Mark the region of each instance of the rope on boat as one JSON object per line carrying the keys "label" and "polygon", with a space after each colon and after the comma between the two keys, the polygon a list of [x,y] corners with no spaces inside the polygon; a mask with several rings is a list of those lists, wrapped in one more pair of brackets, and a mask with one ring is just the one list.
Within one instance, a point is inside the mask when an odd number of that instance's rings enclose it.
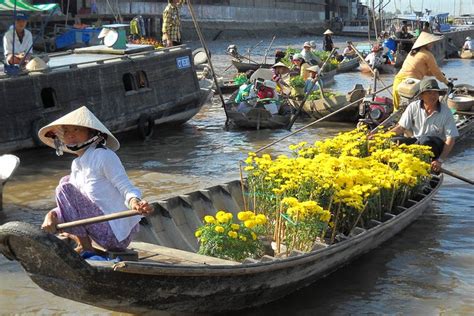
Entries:
{"label": "rope on boat", "polygon": [[[255,153],[258,153],[282,141],[283,140],[288,138],[306,129],[311,126],[315,125],[315,124],[324,120],[336,114],[357,103],[363,101],[364,97],[350,103],[343,107],[319,119],[306,125],[299,129],[298,129],[291,133],[266,145],[262,147],[255,151]],[[373,93],[375,94],[379,93],[392,87],[392,85],[383,88]]]}

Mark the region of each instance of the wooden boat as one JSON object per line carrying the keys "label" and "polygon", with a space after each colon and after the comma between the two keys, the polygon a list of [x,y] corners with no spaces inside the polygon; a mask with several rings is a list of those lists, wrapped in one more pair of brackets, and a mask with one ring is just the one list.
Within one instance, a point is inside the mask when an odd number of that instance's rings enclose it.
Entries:
{"label": "wooden boat", "polygon": [[35,147],[41,144],[37,136],[39,128],[73,110],[85,105],[114,133],[136,131],[144,138],[148,137],[153,130],[154,125],[170,124],[177,125],[185,122],[197,114],[212,93],[211,89],[201,88],[193,66],[191,50],[185,46],[180,46],[153,51],[153,46],[128,44],[126,49],[113,49],[103,45],[77,49],[73,52],[68,52],[51,55],[48,68],[14,75],[4,74],[3,64],[0,65],[0,109],[3,113],[0,117],[0,125],[3,131],[0,135],[0,153],[21,149]]}
{"label": "wooden boat", "polygon": [[357,57],[349,59],[347,59],[343,60],[342,62],[338,64],[337,73],[349,72],[355,69],[359,66],[359,62]]}
{"label": "wooden boat", "polygon": [[[328,115],[342,108],[350,103],[363,98],[366,94],[366,92],[360,84],[356,84],[352,90],[345,95],[337,95],[316,100],[307,100],[304,105],[302,110],[312,118],[315,119],[319,119]],[[357,122],[359,118],[359,102],[326,119],[329,121],[346,122]],[[290,100],[291,105],[297,109],[300,105],[300,101],[296,100]]]}
{"label": "wooden boat", "polygon": [[[382,64],[376,67],[380,74],[393,74],[397,72],[397,71],[393,64]],[[372,73],[369,65],[365,63],[361,62],[360,61],[359,70],[363,73]]]}
{"label": "wooden boat", "polygon": [[260,68],[268,69],[271,68],[272,64],[268,64],[264,63],[260,64],[251,62],[245,62],[239,61],[235,59],[232,59],[232,63],[239,73],[244,73],[248,71],[249,70],[254,70],[254,71]]}
{"label": "wooden boat", "polygon": [[474,111],[474,87],[470,85],[466,84],[460,84],[455,86],[453,92],[448,96],[447,100],[447,104],[449,107],[458,111]]}
{"label": "wooden boat", "polygon": [[85,260],[73,251],[72,247],[51,234],[47,234],[35,226],[21,222],[10,222],[0,226],[0,252],[9,259],[19,261],[32,280],[43,289],[61,297],[120,312],[139,313],[152,310],[198,313],[223,312],[251,307],[271,302],[312,283],[388,240],[412,223],[428,206],[442,183],[442,179],[435,176],[422,192],[384,215],[381,222],[372,219],[365,227],[356,227],[350,236],[338,235],[334,244],[316,243],[312,251],[305,253],[294,251],[287,257],[277,258],[267,255],[258,260],[249,259],[240,263],[195,254],[199,246],[193,232],[201,225],[202,216],[224,209],[236,215],[243,207],[240,181],[231,182],[154,203],[155,210],[154,214],[142,220],[140,230],[130,248],[138,251],[139,260],[118,262]]}
{"label": "wooden boat", "polygon": [[470,59],[474,58],[474,51],[468,50],[462,50],[460,57],[463,59]]}
{"label": "wooden boat", "polygon": [[273,114],[262,105],[256,107],[245,113],[237,111],[237,104],[234,102],[237,92],[236,90],[230,97],[226,104],[226,114],[230,124],[230,127],[244,129],[254,129],[258,130],[263,129],[279,129],[288,127],[291,117],[291,108],[285,103],[281,104],[278,113]]}

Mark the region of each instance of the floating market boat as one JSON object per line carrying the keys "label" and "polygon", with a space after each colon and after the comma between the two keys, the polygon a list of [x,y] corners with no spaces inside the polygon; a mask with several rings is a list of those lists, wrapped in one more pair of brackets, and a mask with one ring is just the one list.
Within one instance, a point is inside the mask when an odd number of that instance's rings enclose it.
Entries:
{"label": "floating market boat", "polygon": [[170,124],[174,125],[184,123],[195,115],[212,94],[212,90],[208,88],[201,88],[194,68],[191,50],[185,46],[156,50],[150,45],[127,44],[122,48],[114,48],[103,45],[77,49],[72,52],[59,53],[50,56],[49,66],[37,68],[14,75],[4,73],[3,65],[0,65],[0,109],[3,114],[0,119],[2,130],[0,134],[0,153],[21,149],[35,147],[41,145],[37,136],[39,128],[81,106],[85,105],[113,132],[137,131],[144,138],[150,136],[155,125]]}
{"label": "floating market boat", "polygon": [[[352,90],[345,95],[338,95],[334,94],[328,97],[323,97],[316,100],[307,100],[304,104],[302,111],[312,118],[315,119],[319,119],[328,115],[348,105],[348,104],[363,98],[367,94],[361,84],[356,84]],[[344,110],[327,118],[328,121],[345,122],[357,122],[359,118],[359,105],[362,101],[355,103]],[[301,101],[295,100],[290,100],[290,105],[295,108],[299,108]]]}
{"label": "floating market boat", "polygon": [[[225,209],[236,217],[239,212],[246,209],[240,180],[230,182],[153,203],[156,212],[140,221],[140,231],[130,245],[130,259],[121,261],[99,261],[84,259],[75,252],[72,246],[53,235],[45,233],[36,226],[22,222],[10,222],[0,226],[0,252],[9,259],[18,261],[35,283],[43,289],[61,297],[120,312],[138,313],[161,310],[176,312],[206,313],[230,311],[253,307],[279,299],[311,283],[345,265],[361,255],[379,246],[407,227],[429,207],[432,199],[441,186],[443,177],[434,176],[418,192],[412,192],[402,205],[397,205],[383,212],[380,220],[365,221],[364,225],[353,228],[349,234],[336,234],[333,244],[316,240],[310,252],[293,251],[277,258],[268,253],[259,259],[246,259],[242,263],[196,254],[199,245],[194,233],[202,224],[202,218],[206,215],[214,215],[220,210]],[[474,121],[470,115],[457,124],[461,137],[473,129]]]}
{"label": "floating market boat", "polygon": [[[393,64],[381,64],[375,67],[379,72],[381,74],[393,74],[397,72],[397,70],[394,66]],[[363,73],[372,73],[369,65],[365,63],[361,62],[360,61],[359,70]]]}
{"label": "floating market boat", "polygon": [[363,254],[377,247],[411,224],[428,206],[441,185],[442,179],[435,176],[420,194],[415,195],[404,204],[394,208],[392,212],[386,212],[381,221],[372,220],[363,227],[356,227],[350,236],[338,235],[334,244],[316,243],[312,251],[306,253],[294,251],[285,257],[277,258],[267,255],[258,260],[249,259],[241,263],[196,254],[198,242],[193,233],[200,226],[203,215],[214,214],[221,209],[229,210],[236,217],[238,211],[244,210],[240,181],[235,181],[154,203],[155,213],[141,221],[140,232],[129,247],[138,252],[138,260],[117,262],[85,260],[75,252],[72,247],[53,235],[45,233],[36,226],[21,222],[10,222],[0,226],[0,251],[5,257],[19,262],[34,282],[43,289],[61,297],[115,311],[135,313],[160,310],[179,312],[222,312],[247,308],[271,302],[312,283]]}
{"label": "floating market boat", "polygon": [[455,86],[454,90],[449,95],[447,99],[447,104],[449,107],[458,111],[474,111],[474,87],[470,85],[465,84],[461,84]]}
{"label": "floating market boat", "polygon": [[237,109],[238,105],[234,101],[237,92],[234,92],[226,103],[225,111],[230,125],[230,127],[244,129],[254,129],[258,130],[263,129],[279,129],[287,127],[290,121],[292,112],[291,113],[291,108],[286,101],[279,105],[272,102],[266,104],[262,103],[253,108],[247,112],[239,112]]}
{"label": "floating market boat", "polygon": [[463,59],[470,59],[474,58],[474,51],[470,50],[462,50],[460,57]]}
{"label": "floating market boat", "polygon": [[357,57],[349,59],[344,59],[343,61],[338,64],[337,73],[349,72],[355,69],[359,66],[359,62]]}

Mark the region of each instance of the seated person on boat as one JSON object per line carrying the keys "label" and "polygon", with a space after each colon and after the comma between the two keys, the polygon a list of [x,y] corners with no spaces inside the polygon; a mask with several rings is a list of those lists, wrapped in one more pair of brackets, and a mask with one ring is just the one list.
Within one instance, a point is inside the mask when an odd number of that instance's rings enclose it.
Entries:
{"label": "seated person on boat", "polygon": [[459,55],[458,47],[453,43],[452,38],[448,38],[447,41],[446,54],[446,58],[457,58],[461,57]]}
{"label": "seated person on boat", "polygon": [[[24,63],[28,62],[30,57],[33,52],[32,50],[33,40],[32,35],[30,31],[26,29],[28,19],[28,15],[23,12],[17,12],[15,16],[15,27],[11,27],[5,34],[3,38],[3,45],[6,64],[7,63],[11,65],[20,63],[24,59]],[[15,40],[14,45],[13,44],[13,39]]]}
{"label": "seated person on boat", "polygon": [[[409,104],[398,123],[391,131],[398,135],[393,139],[401,143],[412,144],[416,143],[418,144],[430,146],[434,155],[433,160],[431,165],[434,172],[439,172],[442,164],[449,154],[453,147],[455,142],[455,137],[459,136],[455,121],[451,111],[446,104],[440,103],[439,96],[446,94],[446,90],[439,89],[438,82],[434,79],[423,79],[420,83],[420,99]],[[404,133],[408,133],[411,137],[402,136]]]}
{"label": "seated person on boat", "polygon": [[318,56],[317,56],[312,52],[312,48],[310,42],[305,42],[303,46],[303,48],[300,54],[303,56],[304,60],[308,62],[311,65],[318,65],[322,63]]}
{"label": "seated person on boat", "polygon": [[270,107],[264,105],[270,103],[277,105],[271,107],[271,113],[274,114],[278,112],[279,105],[279,96],[276,90],[277,86],[275,82],[271,80],[265,80],[258,78],[260,79],[255,80],[255,83],[250,85],[248,93],[242,93],[242,95],[238,94],[235,101],[238,105],[237,112],[247,113],[252,109],[261,107],[266,109]]}
{"label": "seated person on boat", "polygon": [[467,50],[472,51],[474,50],[474,46],[472,42],[471,37],[467,36],[469,37],[466,37],[465,42],[462,48],[462,50]]}
{"label": "seated person on boat", "polygon": [[400,31],[396,33],[396,35],[397,39],[402,40],[400,44],[400,50],[405,51],[403,52],[409,53],[411,50],[413,46],[413,42],[407,40],[412,40],[414,36],[408,32],[408,29],[406,25],[403,25],[400,30]]}
{"label": "seated person on boat", "polygon": [[355,53],[354,49],[353,49],[350,41],[347,41],[346,43],[347,45],[344,49],[342,55],[344,58],[345,59],[351,59],[356,57],[356,53]]}
{"label": "seated person on boat", "polygon": [[292,60],[294,67],[290,75],[295,76],[295,75],[299,75],[301,76],[303,80],[305,80],[309,77],[309,73],[307,70],[310,66],[306,61],[302,55],[298,53],[297,53],[293,55]]}
{"label": "seated person on boat", "polygon": [[57,223],[69,222],[118,212],[126,208],[137,211],[137,216],[128,217],[111,221],[65,229],[66,235],[77,243],[76,252],[93,251],[92,240],[107,250],[124,250],[132,240],[132,235],[139,230],[138,224],[141,218],[140,214],[145,215],[151,213],[153,209],[146,200],[141,200],[141,193],[130,181],[119,158],[114,152],[119,149],[119,142],[107,128],[85,106],[71,112],[42,128],[38,133],[42,142],[51,147],[55,148],[58,155],[67,152],[78,156],[72,162],[70,175],[62,178],[56,190],[56,199],[57,207],[47,213],[41,228],[50,233],[56,232]]}
{"label": "seated person on boat", "polygon": [[320,71],[320,67],[318,66],[313,66],[307,69],[310,74],[310,76],[305,82],[304,93],[306,94],[310,92],[319,90],[321,85],[318,75],[319,77],[318,72]]}
{"label": "seated person on boat", "polygon": [[370,53],[365,57],[365,61],[369,64],[372,69],[377,68],[386,63],[386,59],[382,57],[382,49],[379,44],[375,44],[372,48]]}
{"label": "seated person on boat", "polygon": [[388,32],[384,32],[383,35],[383,45],[384,55],[386,55],[388,59],[392,62],[394,61],[394,55],[397,49],[397,45],[396,41],[392,38],[390,37]]}
{"label": "seated person on boat", "polygon": [[288,84],[283,80],[283,76],[284,76],[290,72],[290,70],[285,64],[281,62],[278,62],[272,66],[272,80],[276,83],[277,87],[277,91],[281,94],[285,94],[285,87],[287,91],[288,89],[289,88],[290,88],[289,84]]}

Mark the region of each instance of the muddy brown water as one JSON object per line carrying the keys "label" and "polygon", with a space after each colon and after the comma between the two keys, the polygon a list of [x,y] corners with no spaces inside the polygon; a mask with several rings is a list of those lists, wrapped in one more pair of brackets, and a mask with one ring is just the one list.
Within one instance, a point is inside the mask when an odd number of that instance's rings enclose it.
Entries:
{"label": "muddy brown water", "polygon": [[[318,282],[269,305],[239,313],[252,315],[325,314],[449,314],[474,314],[474,247],[474,205],[472,186],[446,176],[442,187],[428,210],[408,228],[385,244]],[[239,178],[238,160],[244,158],[249,151],[254,151],[264,145],[285,135],[287,131],[223,131],[225,115],[216,96],[195,118],[179,128],[155,130],[153,137],[145,142],[138,140],[134,133],[119,137],[122,147],[118,152],[133,182],[142,189],[147,199],[151,201]],[[20,220],[40,225],[45,211],[54,205],[54,189],[60,177],[68,173],[72,157],[56,157],[51,149],[42,148],[14,153],[21,158],[21,167],[5,188],[4,197],[5,210],[0,217],[0,221]],[[121,314],[60,298],[42,290],[31,281],[19,264],[0,257],[0,314],[76,314],[119,315]],[[287,146],[292,143],[322,139],[350,129],[351,124],[325,123],[310,128],[280,143],[268,150],[269,154],[288,153]],[[473,135],[456,147],[445,167],[474,180],[473,160],[474,156]],[[441,66],[447,76],[460,78],[459,82],[474,84],[472,75],[474,60],[450,60]],[[342,92],[349,91],[356,82],[366,86],[371,82],[371,77],[355,72],[336,75],[336,82],[330,87]],[[229,42],[208,42],[218,74],[223,72],[229,64],[229,57],[224,53]],[[289,45],[299,45],[309,38],[277,38],[271,52],[277,47],[284,48]],[[262,60],[270,40],[269,37],[252,52],[253,59]],[[242,54],[258,40],[238,40],[236,42]],[[298,120],[294,128],[302,127],[308,121]],[[385,75],[381,77],[389,85],[392,75]],[[223,73],[230,78],[235,70],[231,69]],[[340,43],[347,39],[339,38]]]}

